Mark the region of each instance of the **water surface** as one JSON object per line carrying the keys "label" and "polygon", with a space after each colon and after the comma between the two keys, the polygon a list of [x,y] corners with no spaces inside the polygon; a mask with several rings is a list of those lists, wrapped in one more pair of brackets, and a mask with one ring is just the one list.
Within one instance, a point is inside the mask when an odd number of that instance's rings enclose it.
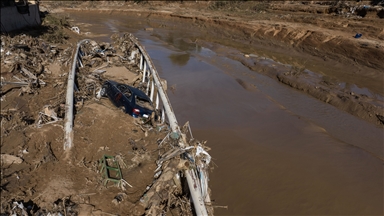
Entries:
{"label": "water surface", "polygon": [[[167,91],[180,125],[190,120],[194,136],[201,140],[208,140],[215,168],[210,177],[210,185],[213,195],[214,205],[228,206],[228,209],[216,208],[215,215],[383,215],[383,130],[379,128],[307,95],[286,86],[270,78],[251,71],[238,62],[226,57],[228,53],[238,53],[236,49],[215,44],[216,50],[193,44],[197,37],[201,40],[209,36],[209,32],[199,32],[185,24],[179,25],[171,20],[154,19],[118,14],[86,14],[75,12],[70,14],[75,23],[91,24],[83,27],[82,31],[87,31],[97,35],[97,39],[108,41],[111,33],[133,32],[146,48],[162,78],[168,80],[168,87],[173,86],[173,90]],[[145,27],[153,27],[154,31],[144,31]],[[267,60],[260,63],[271,64]]]}

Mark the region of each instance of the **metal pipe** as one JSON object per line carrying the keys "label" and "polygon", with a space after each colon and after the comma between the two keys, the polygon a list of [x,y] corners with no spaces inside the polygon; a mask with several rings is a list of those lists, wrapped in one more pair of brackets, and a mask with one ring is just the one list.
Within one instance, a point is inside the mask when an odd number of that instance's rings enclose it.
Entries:
{"label": "metal pipe", "polygon": [[152,81],[148,80],[146,91],[147,96],[148,95],[149,91],[150,82]]}
{"label": "metal pipe", "polygon": [[144,83],[145,82],[146,74],[147,71],[145,66],[144,65],[144,69],[142,83]]}
{"label": "metal pipe", "polygon": [[143,69],[144,67],[143,72],[144,72],[143,75],[143,83],[145,81],[144,78],[145,80],[146,68],[146,62],[145,59],[143,63],[144,65]]}
{"label": "metal pipe", "polygon": [[143,56],[140,52],[140,65],[139,66],[140,70],[142,70],[143,58]]}
{"label": "metal pipe", "polygon": [[201,195],[201,191],[198,191],[196,187],[195,189],[195,186],[199,185],[199,180],[196,175],[194,171],[194,169],[189,169],[185,171],[185,175],[187,179],[189,189],[191,193],[191,198],[193,201],[193,202],[195,209],[196,215],[200,216],[204,216],[208,215],[205,205],[203,196]]}
{"label": "metal pipe", "polygon": [[159,107],[159,95],[157,92],[156,97],[156,109],[160,108]]}
{"label": "metal pipe", "polygon": [[154,86],[154,81],[152,81],[151,84],[151,92],[150,97],[151,101],[153,101],[154,89],[155,91]]}
{"label": "metal pipe", "polygon": [[165,119],[164,105],[162,111],[161,123],[164,123]]}
{"label": "metal pipe", "polygon": [[64,150],[68,150],[72,148],[73,146],[73,117],[74,95],[74,91],[76,67],[76,63],[78,59],[78,56],[80,45],[84,42],[89,40],[87,39],[80,41],[77,45],[73,60],[72,67],[71,71],[69,71],[67,89],[66,99],[65,112],[65,122],[64,131],[65,129],[64,138]]}
{"label": "metal pipe", "polygon": [[77,57],[78,59],[78,61],[81,67],[84,67],[80,58],[81,57]]}

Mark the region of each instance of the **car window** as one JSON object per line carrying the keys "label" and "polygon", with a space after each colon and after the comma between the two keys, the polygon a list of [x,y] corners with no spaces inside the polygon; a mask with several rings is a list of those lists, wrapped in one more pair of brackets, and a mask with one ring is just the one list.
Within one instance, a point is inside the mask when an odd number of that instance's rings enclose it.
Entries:
{"label": "car window", "polygon": [[154,110],[154,108],[152,104],[148,99],[139,97],[140,96],[136,96],[135,98],[136,104],[142,107],[147,109]]}
{"label": "car window", "polygon": [[125,85],[117,85],[117,87],[120,91],[121,92],[127,97],[130,98],[132,94],[129,88]]}
{"label": "car window", "polygon": [[124,91],[124,95],[130,100],[131,100],[131,95],[132,95],[130,91],[129,90],[125,92]]}
{"label": "car window", "polygon": [[116,87],[123,93],[128,89],[128,87],[124,85],[117,85]]}

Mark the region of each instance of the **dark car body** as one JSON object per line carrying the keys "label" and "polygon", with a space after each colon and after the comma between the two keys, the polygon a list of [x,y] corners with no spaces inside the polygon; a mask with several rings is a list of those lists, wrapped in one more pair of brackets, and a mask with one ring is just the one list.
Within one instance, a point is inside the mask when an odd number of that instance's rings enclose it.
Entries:
{"label": "dark car body", "polygon": [[99,95],[108,97],[113,104],[118,107],[124,107],[124,111],[130,115],[134,117],[144,117],[146,118],[150,116],[154,110],[154,107],[149,97],[145,93],[138,89],[128,85],[110,80],[104,82]]}

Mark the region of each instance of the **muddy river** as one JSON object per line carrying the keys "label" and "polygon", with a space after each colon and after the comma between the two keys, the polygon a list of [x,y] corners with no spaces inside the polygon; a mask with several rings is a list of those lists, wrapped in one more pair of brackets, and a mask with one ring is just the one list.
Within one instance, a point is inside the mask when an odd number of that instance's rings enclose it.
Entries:
{"label": "muddy river", "polygon": [[[235,49],[215,44],[202,46],[192,42],[210,37],[209,32],[196,30],[192,24],[185,23],[181,24],[169,19],[161,19],[135,15],[70,12],[70,19],[81,28],[81,32],[88,32],[94,39],[108,41],[112,33],[132,32],[146,48],[162,78],[168,80],[168,94],[180,124],[190,121],[194,136],[201,140],[208,140],[214,164],[214,169],[210,176],[210,185],[215,205],[229,207],[215,209],[215,215],[379,215],[383,213],[383,133],[382,129],[339,110],[265,76],[250,70],[238,62],[227,57],[228,53],[244,55]],[[269,61],[263,61],[273,67],[280,64]]]}

